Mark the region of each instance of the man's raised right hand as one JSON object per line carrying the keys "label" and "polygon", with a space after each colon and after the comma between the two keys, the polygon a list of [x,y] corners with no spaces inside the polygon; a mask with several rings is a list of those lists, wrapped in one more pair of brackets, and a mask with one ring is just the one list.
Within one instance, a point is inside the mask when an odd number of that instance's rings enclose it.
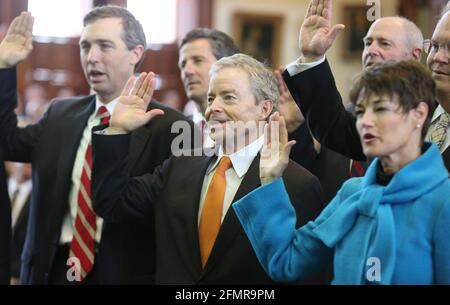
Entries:
{"label": "man's raised right hand", "polygon": [[311,62],[316,61],[322,58],[333,43],[337,36],[345,27],[343,24],[338,24],[331,27],[332,7],[332,0],[311,0],[307,12],[305,19],[301,27],[299,35],[299,48],[302,54],[302,60],[305,62]]}
{"label": "man's raised right hand", "polygon": [[30,12],[23,12],[13,20],[6,35],[0,44],[0,68],[9,68],[14,66],[26,58],[33,48],[32,43],[32,32],[34,19]]}

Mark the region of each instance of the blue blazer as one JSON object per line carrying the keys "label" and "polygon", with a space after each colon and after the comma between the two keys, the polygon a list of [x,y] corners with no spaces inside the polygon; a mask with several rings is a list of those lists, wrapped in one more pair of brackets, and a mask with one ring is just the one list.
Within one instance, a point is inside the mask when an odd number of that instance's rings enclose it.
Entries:
{"label": "blue blazer", "polygon": [[333,200],[318,218],[297,230],[295,228],[295,214],[284,189],[283,181],[279,179],[254,191],[237,202],[233,206],[254,248],[260,262],[272,278],[281,281],[291,281],[322,268],[332,259],[334,264],[334,284],[450,284],[450,240],[448,236],[450,232],[450,183],[447,170],[435,144],[426,143],[424,154],[398,171],[387,186],[382,186],[376,183],[376,172],[380,160],[374,159],[364,178],[357,178],[348,180]]}

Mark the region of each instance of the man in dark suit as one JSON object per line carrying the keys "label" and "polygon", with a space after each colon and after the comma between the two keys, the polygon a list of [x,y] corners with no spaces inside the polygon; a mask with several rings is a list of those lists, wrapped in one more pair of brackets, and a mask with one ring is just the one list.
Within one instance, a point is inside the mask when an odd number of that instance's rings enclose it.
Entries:
{"label": "man in dark suit", "polygon": [[[345,109],[340,95],[337,90],[333,76],[325,56],[326,51],[330,48],[339,32],[345,27],[341,24],[331,26],[331,1],[311,1],[308,12],[300,32],[300,50],[302,55],[296,62],[289,65],[283,76],[289,90],[304,114],[306,114],[307,120],[314,137],[323,145],[343,155],[356,160],[365,160],[359,136],[355,126],[355,117]],[[421,60],[423,38],[421,32],[413,22],[401,17],[386,17],[379,19],[373,23],[364,39],[365,47],[362,56],[364,68],[368,68],[376,63],[388,60],[405,60],[410,59]]]}
{"label": "man in dark suit", "polygon": [[[25,57],[32,50],[31,40],[32,18],[29,13],[22,13],[12,24],[6,38],[0,46],[0,69],[0,83],[7,82],[10,86],[2,87],[0,109],[0,142],[5,151],[5,159],[21,162],[33,162],[33,186],[27,235],[22,258],[21,282],[26,284],[67,283],[105,283],[109,284],[126,283],[152,283],[154,275],[154,255],[153,224],[151,220],[144,225],[134,225],[124,229],[103,221],[92,212],[90,192],[90,177],[91,157],[90,148],[91,128],[99,124],[107,123],[108,113],[112,113],[122,89],[139,64],[143,59],[146,43],[142,26],[126,9],[115,6],[96,7],[84,17],[84,27],[80,40],[80,56],[85,76],[95,94],[85,97],[65,99],[53,102],[44,116],[37,124],[21,129],[16,126],[17,119],[13,111],[16,105],[15,94],[16,86],[14,65]],[[134,131],[131,136],[129,174],[135,176],[152,170],[171,155],[171,141],[178,135],[171,132],[172,123],[185,118],[177,112],[155,102],[150,105],[149,109],[163,109],[166,116],[158,118]],[[84,269],[84,274],[72,273],[80,264]]]}
{"label": "man in dark suit", "polygon": [[[10,251],[11,237],[11,207],[7,190],[6,176],[5,172],[3,154],[3,152],[0,148],[0,285],[8,285],[10,280]],[[2,86],[0,82],[0,87]]]}
{"label": "man in dark suit", "polygon": [[[230,204],[261,185],[259,177],[259,152],[264,142],[262,131],[267,118],[277,107],[279,96],[274,75],[259,62],[241,53],[218,60],[212,67],[206,114],[209,123],[214,130],[211,135],[217,146],[212,151],[204,150],[202,155],[188,153],[179,157],[172,157],[151,173],[132,179],[127,175],[129,134],[135,128],[147,122],[146,103],[135,97],[121,97],[112,118],[110,127],[101,134],[93,134],[93,147],[94,159],[92,187],[94,199],[94,210],[111,222],[123,223],[139,221],[147,222],[155,212],[157,261],[156,266],[156,284],[268,284],[273,283],[261,267],[249,242]],[[299,226],[314,218],[323,208],[320,185],[315,177],[294,162],[290,162],[285,172],[284,179],[293,204],[298,213]],[[102,155],[109,150],[108,158],[96,158],[97,154]],[[138,85],[137,92],[146,92]],[[140,104],[140,112],[135,110]]]}

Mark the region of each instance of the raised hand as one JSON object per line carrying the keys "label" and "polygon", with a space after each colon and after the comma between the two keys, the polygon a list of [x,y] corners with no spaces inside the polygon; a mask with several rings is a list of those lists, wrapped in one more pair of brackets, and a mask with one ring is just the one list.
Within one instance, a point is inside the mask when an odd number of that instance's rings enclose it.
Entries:
{"label": "raised hand", "polygon": [[280,67],[279,69],[274,71],[275,76],[277,80],[278,88],[280,93],[279,108],[279,112],[284,118],[286,123],[287,129],[289,133],[295,131],[304,121],[304,117],[298,106],[295,101],[292,97],[283,79],[282,74],[284,67]]}
{"label": "raised hand", "polygon": [[110,127],[107,129],[108,134],[117,134],[128,133],[148,123],[153,117],[164,114],[163,110],[157,109],[146,111],[151,100],[155,87],[156,82],[154,73],[150,72],[151,73],[141,73],[137,80],[136,80],[134,76],[130,77],[125,87],[122,92],[118,102],[111,117]]}
{"label": "raised hand", "polygon": [[292,148],[296,141],[288,141],[288,135],[284,118],[277,112],[276,112],[270,116],[269,123],[265,125],[264,132],[265,141],[261,152],[260,167],[260,179],[262,184],[267,184],[280,177],[283,173],[289,162],[289,155]]}
{"label": "raised hand", "polygon": [[307,12],[305,19],[301,27],[299,35],[299,48],[303,56],[304,62],[310,62],[318,60],[325,55],[326,51],[330,48],[337,36],[345,27],[343,24],[338,24],[331,27],[332,7],[332,0],[311,0]]}
{"label": "raised hand", "polygon": [[32,32],[34,19],[30,12],[23,12],[13,20],[6,35],[0,44],[0,68],[8,68],[14,66],[27,57],[33,48],[32,43]]}

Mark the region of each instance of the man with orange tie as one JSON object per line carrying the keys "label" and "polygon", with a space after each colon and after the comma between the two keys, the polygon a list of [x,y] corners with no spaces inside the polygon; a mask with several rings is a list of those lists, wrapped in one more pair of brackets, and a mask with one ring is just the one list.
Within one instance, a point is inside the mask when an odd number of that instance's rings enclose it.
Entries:
{"label": "man with orange tie", "polygon": [[[100,134],[93,133],[93,152],[92,193],[94,197],[94,210],[106,220],[117,223],[148,222],[154,215],[156,227],[156,284],[273,284],[259,263],[243,230],[230,206],[234,202],[260,185],[259,168],[260,150],[264,142],[263,129],[270,115],[277,110],[279,94],[275,77],[265,66],[247,55],[237,54],[219,60],[212,66],[207,102],[206,117],[212,130],[211,135],[217,145],[212,151],[204,150],[204,155],[190,154],[170,158],[153,172],[136,178],[127,177],[127,165],[128,146],[130,142],[129,133],[149,120],[146,100],[135,96],[122,96],[113,114],[110,126]],[[299,218],[298,225],[304,224],[320,212],[323,207],[321,188],[316,178],[299,165],[291,161],[284,175],[284,180]],[[142,75],[131,92],[139,92],[142,97],[152,89],[153,79],[150,73],[143,82]],[[317,276],[306,283],[320,283],[323,278]]]}

